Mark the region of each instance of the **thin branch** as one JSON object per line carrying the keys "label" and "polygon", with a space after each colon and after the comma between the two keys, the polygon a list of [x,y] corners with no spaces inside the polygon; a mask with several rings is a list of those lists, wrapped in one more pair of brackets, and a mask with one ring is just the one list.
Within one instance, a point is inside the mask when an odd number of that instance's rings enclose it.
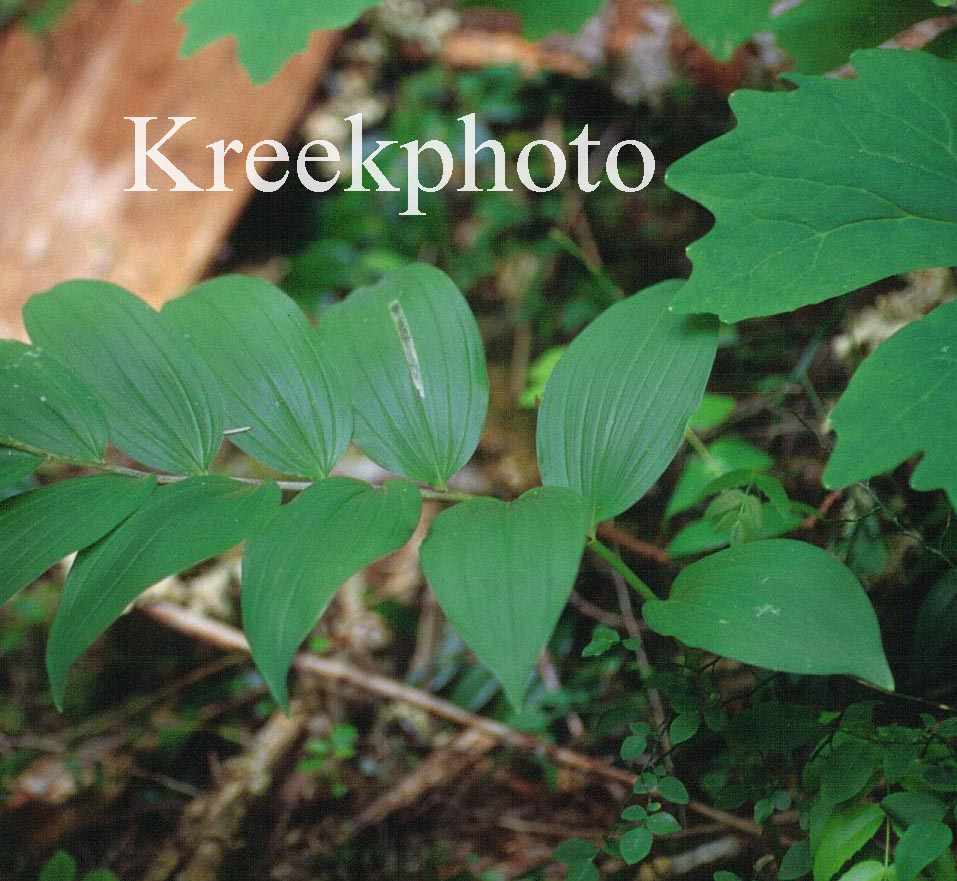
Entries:
{"label": "thin branch", "polygon": [[[45,464],[51,464],[134,478],[143,478],[154,477],[159,485],[166,485],[178,483],[199,475],[189,475],[158,473],[116,465],[102,460],[89,461],[56,455],[16,440],[2,439],[0,446],[21,451],[45,460]],[[231,475],[223,475],[240,483],[257,486],[267,483],[275,483],[283,491],[293,493],[302,493],[312,487],[316,481],[290,481],[240,477]],[[450,503],[466,502],[478,497],[471,493],[452,491],[442,491],[419,486],[423,500]]]}
{"label": "thin branch", "polygon": [[624,562],[619,555],[602,543],[599,539],[595,538],[588,543],[589,549],[612,569],[616,572],[646,601],[657,599],[656,595],[646,583],[629,567]]}
{"label": "thin branch", "polygon": [[[439,718],[490,734],[503,744],[546,756],[557,764],[630,787],[636,782],[636,775],[596,758],[542,740],[534,736],[516,730],[500,722],[473,714],[447,701],[393,679],[358,669],[342,661],[302,652],[295,657],[292,665],[300,672],[348,684],[366,692],[420,709]],[[145,614],[182,634],[193,637],[226,651],[250,652],[247,641],[238,629],[169,603],[158,603],[141,608]],[[756,823],[693,800],[688,807],[692,812],[759,839],[763,834],[762,828]]]}
{"label": "thin branch", "polygon": [[[652,668],[644,648],[640,625],[634,612],[628,588],[624,580],[618,573],[613,571],[612,576],[614,582],[623,620],[634,645],[634,652],[642,680],[646,681],[652,673]],[[663,754],[663,761],[668,772],[673,775],[675,771],[672,755],[672,745],[670,741],[666,714],[660,692],[655,688],[650,687],[646,690],[656,730],[660,731],[660,743]]]}
{"label": "thin branch", "polygon": [[660,565],[666,564],[671,560],[666,550],[655,545],[637,538],[618,526],[612,521],[607,521],[598,525],[597,530],[598,536],[612,543],[623,546],[637,555],[647,558]]}
{"label": "thin branch", "polygon": [[626,627],[621,615],[608,611],[593,603],[573,589],[569,598],[569,604],[585,616],[614,629],[620,630]]}

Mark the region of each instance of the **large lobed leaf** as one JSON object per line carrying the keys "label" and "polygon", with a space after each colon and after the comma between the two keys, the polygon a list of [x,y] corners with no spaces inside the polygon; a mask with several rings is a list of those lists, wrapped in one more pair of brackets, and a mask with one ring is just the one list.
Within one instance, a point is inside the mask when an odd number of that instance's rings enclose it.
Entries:
{"label": "large lobed leaf", "polygon": [[592,525],[627,510],[651,488],[678,451],[688,420],[700,404],[716,352],[718,324],[707,316],[688,317],[674,314],[669,307],[681,283],[670,280],[647,289],[614,305],[588,326],[572,343],[548,379],[538,419],[537,449],[543,484],[570,488],[584,498]]}
{"label": "large lobed leaf", "polygon": [[378,4],[378,0],[249,0],[194,0],[179,17],[187,29],[181,48],[181,56],[188,57],[211,43],[227,37],[235,37],[237,55],[254,84],[262,84],[277,74],[289,58],[305,49],[312,31],[319,29],[341,28],[350,24],[366,10]]}
{"label": "large lobed leaf", "polygon": [[941,305],[924,318],[905,327],[883,343],[854,373],[850,385],[830,417],[837,434],[837,444],[825,471],[824,482],[829,486],[845,486],[892,469],[903,460],[923,451],[923,457],[912,474],[911,485],[917,490],[945,489],[953,506],[957,505],[957,389],[957,300]]}
{"label": "large lobed leaf", "polygon": [[108,438],[107,422],[97,399],[74,375],[54,360],[41,348],[33,348],[12,340],[0,340],[0,443],[15,443],[41,453],[87,462],[101,461]]}
{"label": "large lobed leaf", "polygon": [[767,32],[774,33],[778,44],[794,58],[797,71],[805,73],[823,73],[841,66],[855,49],[875,46],[900,33],[915,23],[940,14],[928,0],[839,0],[808,0],[783,8],[774,0],[672,0],[684,25],[713,55],[721,60],[728,60],[739,45],[754,35]]}
{"label": "large lobed leaf", "polygon": [[224,404],[226,426],[239,431],[230,437],[238,447],[281,473],[312,478],[324,477],[344,452],[352,434],[352,410],[340,380],[320,349],[319,338],[296,303],[272,285],[254,278],[236,275],[222,277],[202,284],[183,297],[169,302],[162,311],[163,318],[201,354],[218,385]]}
{"label": "large lobed leaf", "polygon": [[5,602],[65,556],[94,543],[143,504],[154,490],[154,478],[138,479],[112,475],[98,475],[67,480],[36,490],[23,493],[0,502],[0,603]]}
{"label": "large lobed leaf", "polygon": [[676,637],[688,645],[767,669],[804,674],[848,674],[889,690],[895,685],[883,651],[877,618],[866,595],[852,573],[833,557],[813,545],[785,539],[752,542],[711,555],[684,569],[674,582],[668,599],[645,602],[643,613],[650,628],[663,635]]}
{"label": "large lobed leaf", "polygon": [[354,479],[337,477],[319,481],[280,511],[266,529],[248,543],[243,563],[242,608],[243,623],[255,662],[277,702],[288,710],[287,674],[295,651],[313,628],[342,583],[375,560],[402,547],[411,537],[419,521],[421,498],[418,488],[406,481],[387,481],[380,490]]}
{"label": "large lobed leaf", "polygon": [[146,587],[223,552],[261,529],[275,513],[282,494],[273,482],[253,487],[222,476],[201,476],[157,488],[143,505],[115,530],[79,554],[67,578],[47,646],[47,667],[55,703],[62,706],[67,673],[72,663],[103,632]]}
{"label": "large lobed leaf", "polygon": [[96,394],[106,415],[112,444],[138,461],[153,468],[174,473],[203,473],[222,441],[222,405],[206,366],[192,348],[182,343],[154,310],[127,290],[105,282],[71,281],[30,299],[24,309],[24,320],[35,348],[57,360]]}
{"label": "large lobed leaf", "polygon": [[521,707],[530,672],[545,647],[571,591],[583,551],[587,522],[581,498],[566,489],[547,487],[534,489],[510,504],[493,499],[476,499],[447,510],[436,518],[420,551],[421,566],[444,612],[472,650],[499,679],[512,706]]}
{"label": "large lobed leaf", "polygon": [[787,311],[833,297],[902,271],[957,264],[957,65],[921,52],[871,50],[854,54],[853,62],[861,77],[850,81],[792,75],[799,88],[791,93],[738,92],[730,99],[739,124],[732,132],[699,148],[670,167],[667,180],[674,189],[704,204],[716,217],[714,229],[687,250],[695,268],[674,304],[682,312],[714,312],[727,322]]}
{"label": "large lobed leaf", "polygon": [[456,285],[439,269],[415,263],[391,273],[374,286],[360,288],[327,312],[320,326],[320,336],[328,347],[329,358],[337,364],[355,411],[355,442],[370,458],[388,470],[440,487],[470,459],[478,444],[488,407],[488,380],[481,337],[474,317]]}

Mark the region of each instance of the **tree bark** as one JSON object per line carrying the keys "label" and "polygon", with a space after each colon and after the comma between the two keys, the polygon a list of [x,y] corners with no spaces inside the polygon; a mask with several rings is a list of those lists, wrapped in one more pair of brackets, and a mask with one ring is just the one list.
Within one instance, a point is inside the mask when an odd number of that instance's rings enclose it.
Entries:
{"label": "tree bark", "polygon": [[226,183],[233,193],[169,192],[172,182],[157,166],[148,168],[148,181],[158,192],[125,193],[133,183],[133,125],[126,116],[157,116],[149,130],[151,145],[170,129],[169,116],[196,116],[170,141],[163,152],[199,187],[212,185],[212,151],[205,146],[219,139],[242,141],[246,149],[265,137],[283,141],[299,119],[336,45],[337,32],[316,32],[306,52],[292,59],[276,78],[263,87],[253,87],[235,58],[234,41],[221,41],[184,60],[177,55],[185,29],[176,19],[187,0],[75,0],[53,32],[40,38],[19,25],[0,32],[0,254],[0,337],[22,337],[21,307],[29,296],[73,277],[99,278],[123,285],[156,306],[183,291],[203,275],[251,194],[242,157],[232,152],[226,160]]}

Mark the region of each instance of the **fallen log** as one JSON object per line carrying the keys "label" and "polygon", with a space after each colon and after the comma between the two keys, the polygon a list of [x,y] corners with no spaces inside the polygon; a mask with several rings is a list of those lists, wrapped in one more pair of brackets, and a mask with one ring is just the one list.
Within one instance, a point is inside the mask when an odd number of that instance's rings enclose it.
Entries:
{"label": "fallen log", "polygon": [[235,192],[170,192],[161,170],[154,168],[157,192],[125,192],[133,184],[134,128],[125,116],[155,116],[158,126],[171,115],[197,117],[176,137],[177,165],[199,185],[212,186],[208,144],[226,135],[250,145],[267,138],[282,140],[288,136],[303,113],[338,41],[338,32],[315,32],[306,52],[293,58],[278,76],[265,86],[254,87],[236,60],[233,41],[221,41],[184,60],[177,56],[185,28],[176,21],[187,0],[157,0],[136,4],[126,0],[75,0],[52,33],[39,37],[21,25],[0,31],[0,106],[4,110],[0,146],[0,337],[22,337],[21,307],[29,296],[75,276],[120,283],[156,306],[201,279],[252,193],[242,158],[231,152],[226,161],[226,182]]}

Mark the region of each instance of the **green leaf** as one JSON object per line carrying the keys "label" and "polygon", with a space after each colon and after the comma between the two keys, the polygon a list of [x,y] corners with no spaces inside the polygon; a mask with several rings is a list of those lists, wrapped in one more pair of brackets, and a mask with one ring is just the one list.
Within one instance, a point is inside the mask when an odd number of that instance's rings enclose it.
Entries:
{"label": "green leaf", "polygon": [[717,341],[717,323],[702,316],[688,318],[671,313],[669,306],[681,282],[671,281],[653,286],[614,305],[595,320],[574,340],[548,380],[538,420],[537,451],[544,484],[568,487],[584,496],[592,525],[626,511],[648,491],[673,458],[682,441],[685,426],[699,405],[713,364]]}
{"label": "green leaf", "polygon": [[623,740],[620,750],[620,756],[623,761],[629,762],[638,760],[646,751],[648,741],[646,736],[642,735],[631,735]]}
{"label": "green leaf", "polygon": [[871,779],[879,770],[879,761],[880,752],[876,746],[866,741],[855,740],[844,743],[834,748],[825,761],[822,772],[820,798],[835,804],[847,801],[860,794]]}
{"label": "green leaf", "polygon": [[732,132],[707,144],[671,166],[667,179],[672,188],[700,202],[716,216],[714,229],[688,249],[695,271],[674,302],[681,312],[713,312],[730,321],[787,311],[830,298],[905,270],[957,264],[957,147],[951,135],[957,123],[957,65],[920,52],[872,50],[856,53],[852,61],[861,76],[852,80],[792,76],[799,90],[768,94],[742,90],[730,99],[739,124]]}
{"label": "green leaf", "polygon": [[763,798],[755,802],[753,816],[754,822],[761,824],[766,823],[774,813],[774,807],[770,798]]}
{"label": "green leaf", "polygon": [[921,871],[932,863],[948,850],[952,841],[952,831],[941,822],[931,821],[920,821],[908,827],[898,842],[895,852],[894,865],[897,870],[898,881],[913,881]]}
{"label": "green leaf", "polygon": [[880,861],[874,860],[869,860],[857,864],[842,875],[839,881],[884,881],[885,877],[885,867]]}
{"label": "green leaf", "polygon": [[677,745],[686,742],[695,736],[699,729],[701,720],[700,713],[696,712],[678,714],[674,719],[669,726],[669,737],[673,745]]}
{"label": "green leaf", "polygon": [[686,788],[682,781],[674,777],[666,777],[658,782],[658,790],[662,798],[674,804],[685,805],[689,803],[690,797]]}
{"label": "green leaf", "polygon": [[621,819],[627,822],[642,822],[647,818],[648,814],[647,810],[641,805],[635,804],[627,807],[620,812]]}
{"label": "green leaf", "polygon": [[637,827],[626,832],[622,837],[619,843],[619,849],[622,859],[629,865],[634,865],[647,857],[651,850],[653,842],[653,833],[644,827]]}
{"label": "green leaf", "polygon": [[774,463],[773,458],[750,443],[734,437],[717,439],[708,449],[709,457],[705,458],[696,453],[687,463],[679,479],[665,512],[666,519],[693,507],[703,499],[710,484],[717,478],[736,471],[760,472],[769,469]]}
{"label": "green leaf", "polygon": [[708,556],[683,570],[675,580],[668,601],[647,601],[642,612],[651,629],[665,636],[674,636],[689,645],[764,668],[804,674],[845,674],[858,677],[887,690],[895,685],[882,648],[877,619],[867,597],[854,576],[832,556],[810,544],[783,539],[749,543]]}
{"label": "green leaf", "polygon": [[147,466],[174,473],[203,473],[222,442],[221,402],[204,363],[192,349],[181,344],[155,311],[128,291],[105,282],[71,281],[30,299],[24,309],[24,322],[35,345],[75,373],[98,397],[106,413],[111,441],[121,450]]}
{"label": "green leaf", "polygon": [[673,834],[681,830],[681,826],[674,816],[667,812],[659,812],[650,815],[646,822],[648,830],[656,835],[666,835]]}
{"label": "green leaf", "polygon": [[914,634],[914,665],[923,665],[935,660],[953,646],[957,646],[957,573],[950,569],[944,576],[933,584],[922,602],[918,611]]}
{"label": "green leaf", "polygon": [[595,865],[591,862],[569,863],[566,877],[566,881],[600,881],[600,875]]}
{"label": "green leaf", "polygon": [[42,868],[37,881],[74,881],[77,869],[75,860],[67,853],[61,850],[53,855]]}
{"label": "green leaf", "polygon": [[0,447],[0,490],[6,489],[36,471],[43,462],[42,458],[13,449]]}
{"label": "green leaf", "polygon": [[725,732],[730,745],[744,754],[789,753],[815,739],[821,731],[812,707],[773,700],[759,703],[747,708],[734,716]]}
{"label": "green leaf", "polygon": [[918,490],[945,488],[952,505],[957,506],[957,461],[953,454],[957,440],[957,314],[957,300],[942,304],[922,319],[905,327],[883,343],[854,373],[850,385],[830,417],[838,435],[837,444],[825,471],[824,480],[828,486],[844,486],[890,470],[919,451],[925,454],[911,475],[911,485]]}
{"label": "green leaf", "polygon": [[33,348],[12,340],[0,340],[0,442],[23,444],[37,452],[88,462],[101,461],[108,438],[107,424],[99,403],[88,389],[72,374],[61,366],[39,347]]}
{"label": "green leaf", "polygon": [[[716,550],[730,545],[731,533],[727,523],[721,524],[709,518],[705,518],[691,523],[681,529],[670,542],[667,548],[669,556],[677,558],[695,555],[708,551]],[[805,515],[797,511],[790,511],[783,516],[770,502],[760,505],[760,539],[771,539],[793,531],[803,522]]]}
{"label": "green leaf", "polygon": [[736,402],[734,398],[726,395],[706,393],[703,398],[701,404],[689,421],[689,428],[697,432],[706,431],[716,428],[724,422],[734,409]]}
{"label": "green leaf", "polygon": [[793,844],[783,857],[779,870],[779,881],[794,881],[807,875],[812,871],[813,861],[809,841],[805,839]]}
{"label": "green leaf", "polygon": [[366,10],[378,4],[379,0],[273,0],[267,2],[238,2],[234,0],[195,0],[180,14],[180,20],[188,29],[180,49],[181,56],[189,57],[207,45],[227,37],[235,37],[238,59],[246,69],[253,83],[258,85],[266,82],[279,72],[288,59],[305,49],[313,30],[341,28],[350,24]]}
{"label": "green leaf", "polygon": [[761,538],[764,530],[763,515],[763,505],[760,499],[739,489],[733,489],[722,493],[712,500],[705,512],[705,519],[713,522],[716,530],[728,535],[729,543],[734,546]]}
{"label": "green leaf", "polygon": [[783,514],[789,511],[792,505],[782,484],[778,479],[770,475],[759,473],[753,470],[743,470],[739,469],[728,472],[712,481],[705,487],[704,495],[723,492],[733,488],[744,488],[749,492],[755,488],[761,491],[778,511]]}
{"label": "green leaf", "polygon": [[698,42],[702,45],[716,58],[723,61],[729,60],[739,46],[754,35],[769,29],[768,11],[771,0],[693,0],[671,0],[684,26]]}
{"label": "green leaf", "polygon": [[927,764],[922,769],[922,775],[924,783],[935,791],[951,793],[957,792],[957,767],[950,765]]}
{"label": "green leaf", "polygon": [[604,4],[604,0],[551,0],[547,3],[543,3],[538,0],[466,0],[464,7],[481,7],[502,9],[517,14],[522,20],[524,32],[529,39],[536,40],[558,31],[577,32],[588,19],[599,14]]}
{"label": "green leaf", "polygon": [[824,73],[842,65],[854,50],[875,46],[900,33],[916,22],[932,17],[935,13],[926,0],[896,0],[890,5],[883,0],[808,0],[778,13],[772,0],[673,0],[686,29],[719,60],[728,60],[739,45],[756,34],[770,32],[775,34],[778,45],[795,59],[797,70],[803,73]]}
{"label": "green leaf", "polygon": [[[35,35],[42,37],[50,33],[70,4],[71,0],[39,0],[35,3],[27,4],[21,13],[23,23]],[[0,3],[0,19],[4,24],[7,11],[4,5]],[[20,4],[23,0],[12,0],[15,7]],[[12,1],[8,0],[7,5]]]}
{"label": "green leaf", "polygon": [[330,359],[337,364],[355,408],[355,441],[369,457],[388,470],[440,487],[470,459],[477,445],[488,409],[488,381],[481,338],[474,316],[455,284],[441,270],[415,263],[389,274],[374,286],[360,288],[327,312],[319,331],[327,342]]}
{"label": "green leaf", "polygon": [[571,839],[558,844],[553,853],[554,859],[567,865],[574,863],[591,861],[597,857],[599,851],[594,843],[581,839]]}
{"label": "green leaf", "polygon": [[862,804],[856,806],[835,810],[825,825],[814,854],[813,869],[814,881],[830,881],[837,873],[875,834],[884,820],[884,814],[877,804]]}
{"label": "green leaf", "polygon": [[[932,881],[957,881],[957,865],[952,854],[948,849],[926,870],[929,874]],[[888,881],[897,881],[896,871],[893,878],[889,877]]]}
{"label": "green leaf", "polygon": [[421,504],[420,491],[408,481],[390,481],[378,490],[359,480],[338,477],[320,481],[282,508],[266,529],[249,540],[244,557],[242,596],[243,622],[255,662],[277,702],[288,710],[287,674],[295,652],[314,627],[341,584],[374,561],[406,544],[418,524]]}
{"label": "green leaf", "polygon": [[231,429],[250,429],[229,435],[233,444],[281,473],[311,478],[324,478],[346,449],[352,434],[352,410],[341,381],[321,349],[317,335],[297,304],[275,287],[258,279],[237,275],[218,278],[194,288],[187,296],[172,301],[163,308],[163,318],[195,347],[218,382],[225,409],[225,424]]}
{"label": "green leaf", "polygon": [[599,657],[621,642],[621,637],[618,631],[604,625],[597,625],[593,632],[591,640],[587,646],[582,650],[582,658],[595,657]]}
{"label": "green leaf", "polygon": [[938,799],[928,794],[905,791],[900,791],[889,794],[881,802],[881,807],[896,824],[905,828],[920,822],[940,822],[944,817],[947,811],[946,806]]}
{"label": "green leaf", "polygon": [[111,475],[98,475],[65,480],[46,487],[17,495],[0,502],[0,603],[4,603],[64,557],[95,542],[143,504],[152,492],[155,484],[153,479],[135,479]]}
{"label": "green leaf", "polygon": [[925,0],[896,0],[892,3],[880,0],[804,0],[800,5],[772,18],[770,30],[774,31],[779,46],[795,58],[798,72],[811,74],[832,71],[844,64],[855,50],[874,47],[901,33],[915,23],[933,17],[936,13]]}
{"label": "green leaf", "polygon": [[146,587],[229,549],[265,525],[282,497],[275,483],[254,487],[221,476],[204,476],[157,488],[141,507],[120,526],[78,556],[67,578],[47,646],[47,667],[55,703],[61,708],[68,668]]}
{"label": "green leaf", "polygon": [[561,488],[536,488],[509,504],[490,498],[475,499],[445,511],[436,518],[420,551],[421,566],[445,614],[475,654],[496,674],[514,708],[521,707],[530,672],[549,639],[573,586],[584,546],[586,523],[580,497]]}

